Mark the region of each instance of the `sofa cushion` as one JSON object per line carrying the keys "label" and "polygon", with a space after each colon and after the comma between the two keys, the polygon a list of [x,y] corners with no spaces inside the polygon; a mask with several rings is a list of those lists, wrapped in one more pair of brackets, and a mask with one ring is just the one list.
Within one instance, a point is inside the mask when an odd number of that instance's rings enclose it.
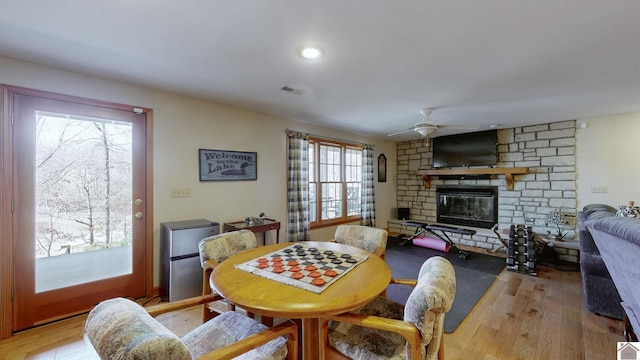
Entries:
{"label": "sofa cushion", "polygon": [[640,308],[640,268],[635,265],[640,254],[640,219],[623,217],[609,217],[603,219],[587,221],[587,227],[600,251],[602,257],[619,293],[621,299],[627,307],[637,312]]}
{"label": "sofa cushion", "polygon": [[636,333],[640,330],[640,317],[636,310],[628,304],[624,302],[623,301],[622,305],[627,315],[629,322]]}
{"label": "sofa cushion", "polygon": [[590,205],[586,205],[583,209],[583,211],[587,216],[590,214],[594,212],[601,211],[614,213],[614,215],[617,211],[617,209],[609,205],[603,204],[588,204]]}
{"label": "sofa cushion", "polygon": [[[595,204],[598,207],[594,207],[581,211],[578,215],[578,231],[580,244],[580,253],[582,257],[585,254],[592,253],[599,256],[599,251],[594,242],[591,235],[586,227],[587,221],[610,217],[614,217],[616,213],[614,208],[607,205]],[[585,206],[586,209],[589,206]]]}
{"label": "sofa cushion", "polygon": [[608,217],[610,218],[605,218],[598,221],[589,220],[587,223],[588,230],[592,232],[595,230],[610,234],[640,246],[640,219],[635,218],[615,217]]}
{"label": "sofa cushion", "polygon": [[608,205],[600,204],[591,204],[586,206],[578,213],[578,228],[580,251],[580,265],[583,289],[584,303],[587,310],[597,314],[606,316],[618,319],[622,319],[624,312],[620,304],[621,300],[617,289],[612,279],[608,269],[594,240],[587,226],[590,221],[595,221],[606,218],[615,218],[616,209]]}

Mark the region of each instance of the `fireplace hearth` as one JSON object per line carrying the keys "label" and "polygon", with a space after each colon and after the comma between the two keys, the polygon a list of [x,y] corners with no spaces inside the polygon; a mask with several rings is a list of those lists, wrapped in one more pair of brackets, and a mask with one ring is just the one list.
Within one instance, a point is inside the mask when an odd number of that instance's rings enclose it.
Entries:
{"label": "fireplace hearth", "polygon": [[498,223],[498,188],[491,186],[438,186],[436,190],[437,200],[437,222],[439,223],[484,228],[491,228]]}

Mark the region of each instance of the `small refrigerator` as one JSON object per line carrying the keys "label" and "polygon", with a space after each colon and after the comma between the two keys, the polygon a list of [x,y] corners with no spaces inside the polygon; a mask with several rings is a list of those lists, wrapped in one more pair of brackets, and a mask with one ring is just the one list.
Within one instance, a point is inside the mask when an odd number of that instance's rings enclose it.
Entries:
{"label": "small refrigerator", "polygon": [[201,295],[203,280],[202,276],[203,270],[200,262],[198,244],[203,238],[219,234],[219,223],[204,219],[196,219],[161,223],[161,258],[160,295],[164,300],[173,301]]}

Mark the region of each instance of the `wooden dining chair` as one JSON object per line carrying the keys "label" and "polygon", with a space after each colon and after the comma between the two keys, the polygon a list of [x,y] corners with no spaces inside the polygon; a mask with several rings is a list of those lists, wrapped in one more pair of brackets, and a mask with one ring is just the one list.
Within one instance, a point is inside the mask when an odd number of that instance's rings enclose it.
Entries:
{"label": "wooden dining chair", "polygon": [[444,316],[450,309],[454,299],[456,290],[455,272],[450,262],[443,257],[435,256],[426,260],[421,267],[417,280],[403,279],[393,279],[390,283],[415,286],[404,306],[379,296],[363,307],[350,313],[323,317],[321,324],[321,349],[326,359],[444,359]]}
{"label": "wooden dining chair", "polygon": [[227,312],[201,325],[181,338],[179,338],[154,318],[160,314],[190,307],[221,299],[219,295],[208,295],[161,304],[146,309],[135,302],[124,298],[115,298],[101,302],[89,313],[85,326],[85,334],[101,359],[117,360],[138,359],[169,360],[218,359],[277,360],[298,358],[298,327],[292,320],[270,328],[238,312]]}
{"label": "wooden dining chair", "polygon": [[[255,234],[249,230],[244,229],[211,236],[203,239],[199,243],[199,251],[201,264],[203,268],[203,290],[202,295],[206,295],[214,293],[210,285],[210,277],[212,272],[220,263],[241,251],[257,247],[257,242]],[[225,300],[203,305],[203,323],[222,313],[228,311],[235,311],[235,305]],[[269,326],[273,325],[272,319],[266,321]],[[249,314],[251,318],[253,314]]]}
{"label": "wooden dining chair", "polygon": [[385,256],[388,234],[386,230],[373,227],[357,225],[339,225],[336,229],[333,240],[330,241],[348,245],[364,249],[371,252],[384,259]]}

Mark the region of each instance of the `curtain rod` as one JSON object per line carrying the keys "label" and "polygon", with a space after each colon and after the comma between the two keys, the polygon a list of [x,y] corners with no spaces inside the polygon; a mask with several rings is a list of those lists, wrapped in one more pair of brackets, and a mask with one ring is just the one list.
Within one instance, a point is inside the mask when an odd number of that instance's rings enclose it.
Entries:
{"label": "curtain rod", "polygon": [[292,132],[299,132],[307,135],[311,137],[319,138],[334,141],[346,143],[356,145],[360,145],[364,147],[369,147],[374,148],[375,146],[374,144],[370,144],[358,142],[350,140],[346,140],[327,136],[321,135],[310,134],[308,133],[295,130],[292,130],[287,128],[286,133],[288,134]]}

